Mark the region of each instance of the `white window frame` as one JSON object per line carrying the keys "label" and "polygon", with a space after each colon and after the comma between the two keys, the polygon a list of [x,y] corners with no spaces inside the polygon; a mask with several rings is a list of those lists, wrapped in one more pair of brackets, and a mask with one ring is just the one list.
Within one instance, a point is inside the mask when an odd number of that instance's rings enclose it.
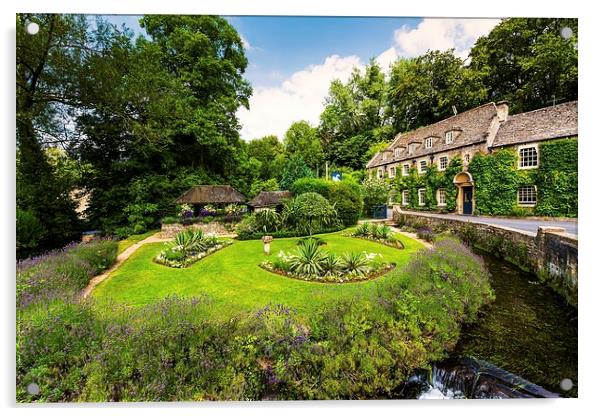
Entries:
{"label": "white window frame", "polygon": [[395,148],[394,152],[395,154],[395,158],[397,159],[401,157],[401,150],[403,149],[399,148]]}
{"label": "white window frame", "polygon": [[[420,174],[423,174],[427,172],[428,170],[428,161],[426,160],[420,160],[418,163],[418,170]],[[423,166],[422,163],[424,162],[425,169],[423,171],[422,166]]]}
{"label": "white window frame", "polygon": [[[405,176],[409,176],[410,172],[410,164],[404,164],[402,168],[402,175]],[[407,166],[407,171],[406,169]]]}
{"label": "white window frame", "polygon": [[[520,186],[517,191],[517,205],[523,207],[533,207],[537,205],[537,186],[535,185],[526,185],[524,186]],[[521,194],[521,189],[524,188],[533,188],[534,196],[534,201],[532,202],[521,202],[520,198]]]}
{"label": "white window frame", "polygon": [[405,189],[407,190],[402,190],[402,205],[405,206],[409,205],[409,190]]}
{"label": "white window frame", "polygon": [[433,147],[433,137],[429,137],[425,139],[425,148],[429,149]]}
{"label": "white window frame", "polygon": [[[527,144],[529,145],[524,145],[518,146],[517,150],[518,156],[518,169],[535,169],[539,167],[539,152],[538,145],[536,144]],[[535,149],[536,163],[535,165],[523,166],[523,160],[521,156],[521,151],[527,149]]]}
{"label": "white window frame", "polygon": [[395,178],[396,174],[396,167],[394,166],[390,167],[389,168],[389,178]]}
{"label": "white window frame", "polygon": [[464,161],[467,165],[468,164],[470,163],[471,155],[469,153],[465,153],[467,154],[464,154]]}
{"label": "white window frame", "polygon": [[377,169],[377,178],[380,179],[384,178],[384,172],[382,167],[381,167]]}
{"label": "white window frame", "polygon": [[[441,171],[445,171],[447,168],[449,164],[449,158],[447,155],[443,155],[438,158],[438,170]],[[441,164],[442,159],[445,159],[445,167],[442,167]]]}
{"label": "white window frame", "polygon": [[419,188],[418,191],[418,205],[421,206],[425,206],[426,204],[426,189],[424,188]]}
{"label": "white window frame", "polygon": [[448,144],[453,144],[454,139],[453,135],[453,131],[447,131],[445,134],[445,143]]}
{"label": "white window frame", "polygon": [[440,207],[445,206],[447,205],[446,200],[446,190],[442,188],[437,190],[437,198],[438,206]]}

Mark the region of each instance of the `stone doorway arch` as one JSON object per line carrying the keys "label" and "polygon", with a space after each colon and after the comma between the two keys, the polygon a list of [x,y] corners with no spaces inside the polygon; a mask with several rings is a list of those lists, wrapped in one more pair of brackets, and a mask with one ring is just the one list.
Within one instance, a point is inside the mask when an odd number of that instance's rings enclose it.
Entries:
{"label": "stone doorway arch", "polygon": [[471,174],[466,170],[455,175],[453,182],[458,189],[457,198],[457,213],[463,215],[471,215],[474,213],[475,205],[475,196],[474,181]]}

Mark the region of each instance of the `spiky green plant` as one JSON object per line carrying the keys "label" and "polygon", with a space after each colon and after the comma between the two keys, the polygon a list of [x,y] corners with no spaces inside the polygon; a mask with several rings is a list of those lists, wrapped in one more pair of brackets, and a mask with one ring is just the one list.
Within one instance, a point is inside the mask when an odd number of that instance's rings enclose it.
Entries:
{"label": "spiky green plant", "polygon": [[343,254],[341,262],[341,269],[343,273],[348,274],[362,276],[368,274],[370,271],[369,261],[364,253],[352,252]]}
{"label": "spiky green plant", "polygon": [[303,276],[317,276],[322,273],[325,254],[316,241],[312,239],[307,239],[298,248],[297,253],[291,257],[290,264],[291,271]]}
{"label": "spiky green plant", "polygon": [[379,229],[379,225],[377,223],[373,223],[369,225],[369,236],[373,238],[378,238]]}
{"label": "spiky green plant", "polygon": [[336,275],[340,272],[342,264],[339,256],[334,253],[328,253],[324,258],[322,264],[323,273],[326,275]]}
{"label": "spiky green plant", "polygon": [[370,234],[370,227],[369,223],[365,222],[363,222],[356,227],[353,233],[354,236],[363,237],[368,237]]}
{"label": "spiky green plant", "polygon": [[200,230],[186,230],[177,234],[174,239],[173,246],[179,248],[177,249],[186,254],[198,251],[202,249],[204,245],[204,233]]}
{"label": "spiky green plant", "polygon": [[382,225],[377,228],[375,238],[382,240],[388,240],[391,234],[391,229],[390,227],[386,225]]}

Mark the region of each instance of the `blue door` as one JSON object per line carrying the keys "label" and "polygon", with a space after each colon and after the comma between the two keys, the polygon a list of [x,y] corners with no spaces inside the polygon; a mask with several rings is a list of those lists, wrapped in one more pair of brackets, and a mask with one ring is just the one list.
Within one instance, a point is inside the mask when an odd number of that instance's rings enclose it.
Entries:
{"label": "blue door", "polygon": [[462,187],[463,191],[463,214],[468,215],[472,215],[473,211],[473,188],[472,186]]}

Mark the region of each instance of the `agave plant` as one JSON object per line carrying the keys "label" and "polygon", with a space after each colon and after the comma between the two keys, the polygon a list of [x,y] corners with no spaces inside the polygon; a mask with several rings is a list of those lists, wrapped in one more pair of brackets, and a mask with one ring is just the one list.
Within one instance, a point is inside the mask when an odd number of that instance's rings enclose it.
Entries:
{"label": "agave plant", "polygon": [[373,223],[369,225],[369,235],[374,238],[378,238],[379,228],[380,228],[378,224],[374,223]]}
{"label": "agave plant", "polygon": [[177,247],[179,251],[188,254],[201,250],[204,246],[204,233],[200,230],[187,230],[179,233],[175,236],[174,241],[174,247]]}
{"label": "agave plant", "polygon": [[281,222],[280,215],[274,210],[270,209],[266,209],[255,213],[254,215],[255,223],[258,229],[265,233],[270,232],[277,231],[280,226]]}
{"label": "agave plant", "polygon": [[324,252],[316,241],[311,239],[308,239],[299,246],[297,254],[293,255],[290,261],[290,267],[292,272],[305,276],[311,276],[320,275],[323,271],[323,265],[325,256]]}
{"label": "agave plant", "polygon": [[342,262],[341,268],[343,273],[348,274],[362,276],[368,274],[370,271],[369,261],[365,254],[356,252],[352,252],[343,254],[341,264]]}
{"label": "agave plant", "polygon": [[363,222],[356,227],[353,233],[354,236],[363,237],[365,237],[369,236],[370,232],[370,227],[369,223],[365,222]]}
{"label": "agave plant", "polygon": [[342,264],[340,258],[334,253],[328,253],[324,258],[322,264],[323,273],[328,276],[336,275],[340,272]]}
{"label": "agave plant", "polygon": [[375,238],[383,240],[388,240],[391,235],[391,229],[390,227],[386,225],[382,225],[376,229]]}

